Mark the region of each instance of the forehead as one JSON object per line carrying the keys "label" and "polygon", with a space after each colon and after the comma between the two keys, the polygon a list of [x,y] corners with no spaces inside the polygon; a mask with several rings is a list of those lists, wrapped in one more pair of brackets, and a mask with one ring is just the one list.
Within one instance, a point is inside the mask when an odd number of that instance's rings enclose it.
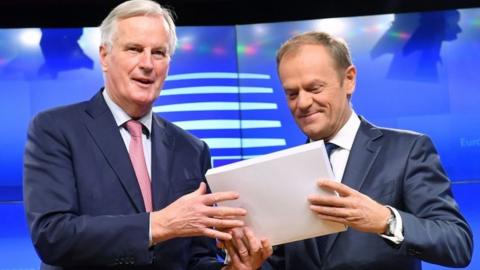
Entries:
{"label": "forehead", "polygon": [[322,45],[316,45],[307,44],[286,53],[279,65],[278,74],[284,88],[291,88],[300,84],[304,85],[321,82],[323,83],[332,84],[336,83],[339,79],[338,72],[333,58],[327,48]]}
{"label": "forehead", "polygon": [[322,63],[331,64],[333,63],[333,59],[329,50],[324,46],[320,44],[304,44],[297,47],[293,48],[289,51],[285,53],[279,65],[280,67],[285,62],[289,62],[291,65],[291,62],[317,63]]}
{"label": "forehead", "polygon": [[136,16],[117,20],[115,40],[123,40],[121,41],[130,40],[143,40],[141,39],[155,40],[159,42],[168,42],[168,27],[166,22],[163,17],[159,15],[153,16]]}
{"label": "forehead", "polygon": [[327,48],[322,45],[309,45],[303,45],[292,50],[286,53],[279,64],[278,71],[281,78],[292,77],[297,78],[301,78],[307,75],[320,74],[328,75],[335,71],[335,64],[333,59]]}

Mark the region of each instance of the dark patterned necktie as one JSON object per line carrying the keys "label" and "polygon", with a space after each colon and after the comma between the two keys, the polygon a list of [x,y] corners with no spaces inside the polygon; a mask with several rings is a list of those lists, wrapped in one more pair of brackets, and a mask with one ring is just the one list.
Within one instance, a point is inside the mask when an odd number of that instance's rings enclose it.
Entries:
{"label": "dark patterned necktie", "polygon": [[325,146],[328,156],[329,160],[331,155],[331,154],[335,149],[339,148],[339,146],[333,143],[327,142],[326,141]]}

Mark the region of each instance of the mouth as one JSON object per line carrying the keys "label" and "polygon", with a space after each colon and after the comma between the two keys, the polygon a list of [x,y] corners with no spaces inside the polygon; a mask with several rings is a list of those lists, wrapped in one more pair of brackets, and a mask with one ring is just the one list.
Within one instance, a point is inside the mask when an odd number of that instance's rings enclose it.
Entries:
{"label": "mouth", "polygon": [[155,81],[151,79],[147,78],[140,78],[142,77],[138,78],[139,77],[135,78],[132,78],[132,80],[136,82],[138,84],[143,87],[148,87],[152,85]]}
{"label": "mouth", "polygon": [[312,117],[313,116],[317,115],[317,114],[321,112],[311,112],[309,113],[303,114],[299,114],[298,117],[300,119],[307,119]]}
{"label": "mouth", "polygon": [[301,113],[296,116],[298,123],[302,125],[308,125],[317,123],[317,122],[321,116],[322,114],[322,112],[316,111],[315,112]]}

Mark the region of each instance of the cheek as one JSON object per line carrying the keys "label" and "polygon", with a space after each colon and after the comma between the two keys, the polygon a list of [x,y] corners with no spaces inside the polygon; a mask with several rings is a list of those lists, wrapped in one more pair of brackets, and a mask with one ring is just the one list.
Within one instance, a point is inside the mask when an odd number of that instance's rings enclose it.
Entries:
{"label": "cheek", "polygon": [[321,112],[321,116],[323,117],[327,116],[331,114],[332,107],[331,100],[327,99],[329,98],[325,96],[320,94],[316,94],[318,95],[314,96],[314,104],[312,109],[317,111]]}
{"label": "cheek", "polygon": [[295,116],[297,108],[297,104],[296,100],[291,100],[287,99],[287,105],[291,114]]}
{"label": "cheek", "polygon": [[291,100],[287,98],[286,100],[287,104],[288,107],[290,111],[294,111],[296,106],[295,103],[295,101],[293,100]]}
{"label": "cheek", "polygon": [[155,71],[157,75],[157,76],[165,78],[168,73],[169,67],[169,62],[159,62],[155,67]]}

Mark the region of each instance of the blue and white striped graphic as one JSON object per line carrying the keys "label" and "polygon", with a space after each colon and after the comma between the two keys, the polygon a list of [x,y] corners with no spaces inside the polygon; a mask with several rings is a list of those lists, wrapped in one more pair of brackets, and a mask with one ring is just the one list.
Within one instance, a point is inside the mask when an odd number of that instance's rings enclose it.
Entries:
{"label": "blue and white striped graphic", "polygon": [[[152,110],[182,128],[189,131],[206,142],[212,151],[212,159],[214,166],[253,157],[258,155],[245,154],[247,150],[254,150],[258,153],[265,149],[265,153],[277,149],[281,149],[287,145],[286,140],[281,134],[280,130],[282,124],[279,116],[272,120],[272,115],[277,115],[278,105],[273,97],[274,89],[264,85],[269,83],[271,76],[267,74],[220,72],[205,72],[201,73],[193,73],[175,74],[168,76],[165,87],[162,91],[160,97]],[[262,132],[267,130],[271,132],[266,133]]]}

